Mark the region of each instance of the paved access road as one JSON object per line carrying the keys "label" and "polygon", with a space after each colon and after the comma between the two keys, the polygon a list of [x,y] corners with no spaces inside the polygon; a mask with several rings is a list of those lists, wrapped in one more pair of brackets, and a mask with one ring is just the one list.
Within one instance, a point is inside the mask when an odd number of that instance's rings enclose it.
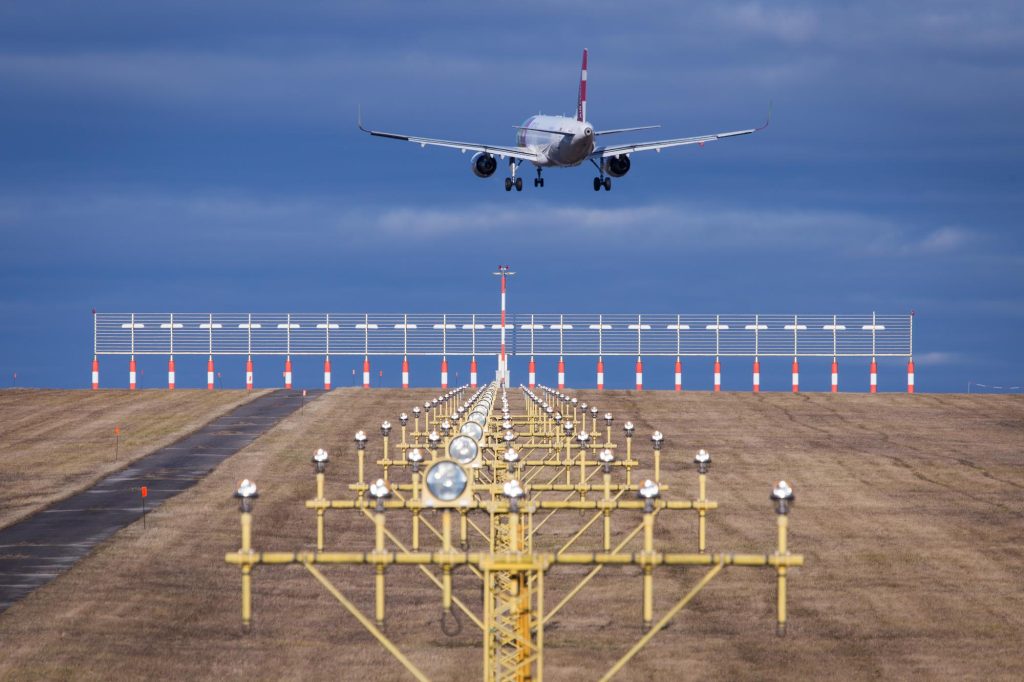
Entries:
{"label": "paved access road", "polygon": [[92,487],[52,505],[25,520],[0,530],[0,612],[68,569],[97,545],[121,529],[139,519],[142,514],[141,486],[147,486],[146,511],[152,509],[198,482],[224,460],[242,449],[277,423],[301,407],[303,400],[301,392],[280,390],[255,399],[214,420],[192,434],[143,458],[105,478]]}

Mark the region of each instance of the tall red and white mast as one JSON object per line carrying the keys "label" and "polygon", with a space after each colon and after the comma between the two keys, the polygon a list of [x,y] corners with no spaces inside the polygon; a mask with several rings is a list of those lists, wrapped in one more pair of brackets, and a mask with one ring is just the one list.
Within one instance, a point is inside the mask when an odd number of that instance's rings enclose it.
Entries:
{"label": "tall red and white mast", "polygon": [[507,278],[516,274],[510,270],[510,265],[499,265],[497,272],[491,273],[501,278],[501,311],[500,334],[500,354],[497,374],[497,378],[503,385],[508,386],[509,380],[506,351],[506,304]]}

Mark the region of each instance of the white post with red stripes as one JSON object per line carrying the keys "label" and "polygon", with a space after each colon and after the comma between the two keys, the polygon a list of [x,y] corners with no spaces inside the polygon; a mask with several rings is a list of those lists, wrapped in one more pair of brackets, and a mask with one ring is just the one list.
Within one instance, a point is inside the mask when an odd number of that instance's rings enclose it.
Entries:
{"label": "white post with red stripes", "polygon": [[211,391],[215,389],[215,369],[213,357],[211,354],[208,358],[207,369],[207,389]]}
{"label": "white post with red stripes", "polygon": [[756,355],[753,362],[753,385],[752,389],[754,393],[760,393],[760,368],[759,359]]}
{"label": "white post with red stripes", "polygon": [[92,363],[92,374],[91,378],[92,390],[99,390],[99,369],[98,356],[94,356]]}
{"label": "white post with red stripes", "polygon": [[478,368],[477,361],[474,355],[471,359],[470,368],[470,388],[477,388],[478,384]]}
{"label": "white post with red stripes", "polygon": [[833,360],[831,368],[831,393],[838,393],[839,389],[838,376],[837,347],[837,332],[839,328],[838,323],[837,316],[833,314],[833,321],[831,326],[831,330],[833,335]]}
{"label": "white post with red stripes", "polygon": [[912,357],[908,360],[907,371],[907,393],[915,393],[915,371],[914,362]]}
{"label": "white post with red stripes", "polygon": [[839,389],[838,364],[837,359],[834,356],[831,368],[831,393],[837,393]]}
{"label": "white post with red stripes", "polygon": [[604,390],[604,371],[603,358],[599,356],[597,361],[596,378],[596,386],[597,390]]}
{"label": "white post with red stripes", "polygon": [[442,316],[442,350],[441,373],[441,379],[440,386],[442,390],[447,390],[448,384],[448,365],[446,357],[447,347],[446,348],[447,330],[448,327],[446,314]]}
{"label": "white post with red stripes", "polygon": [[286,359],[284,373],[284,389],[292,389],[292,366],[290,356],[286,356]]}
{"label": "white post with red stripes", "polygon": [[870,385],[869,389],[872,394],[877,393],[877,374],[876,351],[876,334],[878,329],[876,313],[872,312],[872,319],[871,329],[872,335],[872,357],[870,365]]}
{"label": "white post with red stripes", "polygon": [[507,386],[510,379],[507,363],[506,350],[506,303],[507,277],[514,275],[516,273],[510,271],[510,265],[498,265],[498,271],[492,274],[499,276],[501,281],[501,306],[500,339],[500,357],[499,359],[497,377],[501,385]]}
{"label": "white post with red stripes", "polygon": [[408,389],[410,385],[409,382],[409,364],[407,356],[403,356],[402,367],[402,389]]}
{"label": "white post with red stripes", "polygon": [[798,359],[794,357],[792,368],[792,393],[799,393],[799,366]]}
{"label": "white post with red stripes", "polygon": [[528,370],[528,384],[531,389],[536,388],[536,368],[535,361],[533,356],[531,356],[529,361]]}
{"label": "white post with red stripes", "polygon": [[760,392],[760,375],[759,352],[759,333],[762,326],[759,321],[759,315],[755,315],[755,322],[753,326],[755,341],[755,354],[753,364],[753,381],[752,390],[755,394]]}
{"label": "white post with red stripes", "polygon": [[448,387],[448,364],[446,359],[443,355],[441,363],[441,389],[445,391]]}
{"label": "white post with red stripes", "polygon": [[136,391],[137,383],[137,369],[136,362],[133,355],[129,363],[129,390]]}
{"label": "white post with red stripes", "polygon": [[714,364],[714,385],[713,392],[720,392],[721,388],[721,365],[718,357],[716,357]]}
{"label": "white post with red stripes", "polygon": [[292,367],[290,357],[290,338],[292,325],[291,320],[291,316],[290,312],[287,316],[286,327],[286,358],[284,374],[284,389],[292,389]]}
{"label": "white post with red stripes", "polygon": [[246,391],[252,391],[254,387],[253,364],[251,356],[248,355],[246,365]]}
{"label": "white post with red stripes", "polygon": [[870,393],[877,393],[877,364],[876,360],[873,356],[870,365]]}
{"label": "white post with red stripes", "polygon": [[720,392],[721,388],[721,366],[719,357],[720,349],[720,331],[721,329],[720,316],[716,314],[715,333],[716,349],[716,354],[713,371],[714,373],[714,381],[713,392]]}
{"label": "white post with red stripes", "polygon": [[678,392],[682,391],[682,367],[681,358],[677,356],[675,363],[674,370],[674,390]]}
{"label": "white post with red stripes", "polygon": [[637,391],[643,391],[643,365],[641,357],[638,356],[635,368],[635,387]]}
{"label": "white post with red stripes", "polygon": [[564,390],[565,386],[565,370],[564,359],[560,356],[558,363],[558,382],[557,380],[559,390]]}
{"label": "white post with red stripes", "polygon": [[176,373],[175,370],[175,363],[173,355],[169,357],[168,368],[168,390],[174,390],[175,388]]}
{"label": "white post with red stripes", "polygon": [[331,369],[331,365],[329,356],[325,357],[323,371],[323,375],[324,391],[330,391],[332,383]]}
{"label": "white post with red stripes", "polygon": [[371,387],[370,378],[370,363],[368,355],[364,356],[364,360],[362,368],[362,380],[364,389],[368,389]]}

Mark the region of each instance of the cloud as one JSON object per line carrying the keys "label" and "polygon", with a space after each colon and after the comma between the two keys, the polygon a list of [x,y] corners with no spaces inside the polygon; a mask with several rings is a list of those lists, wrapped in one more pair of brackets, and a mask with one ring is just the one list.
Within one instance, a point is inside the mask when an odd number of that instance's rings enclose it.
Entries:
{"label": "cloud", "polygon": [[964,357],[961,353],[942,351],[932,351],[914,355],[915,362],[924,365],[936,366],[945,365],[960,365],[969,362],[969,358]]}
{"label": "cloud", "polygon": [[932,253],[943,253],[961,249],[971,241],[972,235],[966,230],[955,227],[943,227],[929,233],[920,241],[919,246],[920,250]]}

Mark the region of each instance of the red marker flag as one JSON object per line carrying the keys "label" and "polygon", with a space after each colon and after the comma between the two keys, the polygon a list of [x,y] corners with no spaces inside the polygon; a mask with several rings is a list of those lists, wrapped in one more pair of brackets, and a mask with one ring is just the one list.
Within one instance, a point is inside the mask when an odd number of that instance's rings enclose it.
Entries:
{"label": "red marker flag", "polygon": [[148,494],[148,490],[147,486],[142,486],[140,490],[141,492],[141,496],[142,498],[146,498]]}

